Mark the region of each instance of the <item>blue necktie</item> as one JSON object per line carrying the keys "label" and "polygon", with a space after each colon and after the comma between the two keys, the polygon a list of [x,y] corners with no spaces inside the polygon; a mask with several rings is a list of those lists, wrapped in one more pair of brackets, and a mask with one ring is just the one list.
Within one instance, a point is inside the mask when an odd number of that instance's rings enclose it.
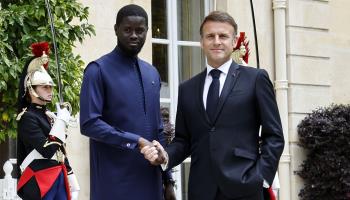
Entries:
{"label": "blue necktie", "polygon": [[212,82],[209,88],[206,104],[206,111],[211,122],[215,121],[214,120],[214,116],[217,106],[219,99],[220,82],[219,79],[221,71],[217,69],[214,69],[209,72],[209,73],[212,77]]}

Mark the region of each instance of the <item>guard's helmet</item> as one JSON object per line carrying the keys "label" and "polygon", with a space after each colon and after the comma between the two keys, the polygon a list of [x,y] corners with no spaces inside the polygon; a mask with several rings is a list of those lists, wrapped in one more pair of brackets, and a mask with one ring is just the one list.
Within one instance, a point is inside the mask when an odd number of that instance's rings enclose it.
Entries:
{"label": "guard's helmet", "polygon": [[25,96],[28,92],[37,98],[41,98],[34,90],[33,86],[44,85],[55,86],[55,85],[51,77],[47,72],[49,57],[48,58],[49,50],[49,44],[46,42],[41,42],[39,43],[35,43],[31,45],[32,52],[34,56],[25,66],[22,73],[20,80],[18,100],[18,109],[20,113],[23,108],[28,106],[30,103]]}
{"label": "guard's helmet", "polygon": [[33,59],[29,64],[27,71],[26,79],[25,83],[25,87],[28,88],[31,86],[42,85],[47,85],[54,86],[53,80],[52,79],[50,75],[49,75],[44,67],[48,62],[48,57],[45,52],[46,51],[43,51],[41,56]]}
{"label": "guard's helmet", "polygon": [[33,54],[34,54],[35,58],[29,63],[26,76],[25,75],[24,83],[25,91],[29,91],[33,96],[40,98],[38,94],[35,91],[32,86],[45,85],[53,86],[55,85],[51,77],[46,70],[48,65],[49,58],[47,54],[49,53],[49,44],[46,42],[43,42],[39,43],[35,43],[31,45]]}

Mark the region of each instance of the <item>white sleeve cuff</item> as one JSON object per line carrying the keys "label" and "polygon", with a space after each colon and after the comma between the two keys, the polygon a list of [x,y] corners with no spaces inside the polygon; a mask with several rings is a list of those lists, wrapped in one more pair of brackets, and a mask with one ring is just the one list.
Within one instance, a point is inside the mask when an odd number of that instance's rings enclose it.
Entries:
{"label": "white sleeve cuff", "polygon": [[265,188],[269,188],[270,186],[268,182],[264,179],[263,184],[264,189]]}
{"label": "white sleeve cuff", "polygon": [[161,166],[162,170],[165,171],[168,169],[169,158],[167,153],[165,152],[167,151],[164,151],[165,153],[164,157],[165,155],[165,163],[162,163]]}

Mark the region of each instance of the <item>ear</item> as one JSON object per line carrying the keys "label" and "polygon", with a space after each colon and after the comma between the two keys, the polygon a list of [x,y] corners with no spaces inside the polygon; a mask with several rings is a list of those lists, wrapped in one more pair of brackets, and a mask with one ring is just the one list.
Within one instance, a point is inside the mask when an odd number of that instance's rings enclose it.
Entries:
{"label": "ear", "polygon": [[115,35],[117,35],[118,27],[116,23],[114,26]]}
{"label": "ear", "polygon": [[234,35],[233,38],[233,46],[236,47],[237,45],[238,40],[238,36]]}
{"label": "ear", "polygon": [[201,35],[200,40],[200,46],[203,50],[203,37]]}
{"label": "ear", "polygon": [[32,85],[29,89],[28,87],[28,91],[27,89],[28,93],[29,96],[31,101],[33,101],[34,98],[35,100],[35,96],[34,93],[37,93],[36,88],[37,87],[32,87]]}

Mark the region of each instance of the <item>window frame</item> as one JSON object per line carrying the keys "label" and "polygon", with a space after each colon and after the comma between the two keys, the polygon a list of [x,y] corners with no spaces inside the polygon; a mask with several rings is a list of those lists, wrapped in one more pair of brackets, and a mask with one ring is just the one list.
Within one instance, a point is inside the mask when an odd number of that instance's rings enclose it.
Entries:
{"label": "window frame", "polygon": [[[169,98],[160,98],[160,102],[170,104],[170,109],[169,107],[170,115],[170,123],[175,124],[177,104],[178,89],[179,83],[179,71],[178,54],[179,48],[183,46],[188,47],[200,47],[200,42],[194,41],[186,41],[178,40],[178,33],[177,28],[178,24],[177,1],[171,0],[166,0],[167,24],[167,39],[157,38],[152,38],[151,41],[152,44],[163,44],[167,45],[168,49],[168,79],[170,94]],[[176,182],[175,192],[178,200],[182,200],[182,173],[181,164],[174,168],[173,177]],[[214,7],[214,0],[204,0],[204,9],[205,17]],[[188,163],[192,162],[190,157],[185,159],[183,163]]]}

